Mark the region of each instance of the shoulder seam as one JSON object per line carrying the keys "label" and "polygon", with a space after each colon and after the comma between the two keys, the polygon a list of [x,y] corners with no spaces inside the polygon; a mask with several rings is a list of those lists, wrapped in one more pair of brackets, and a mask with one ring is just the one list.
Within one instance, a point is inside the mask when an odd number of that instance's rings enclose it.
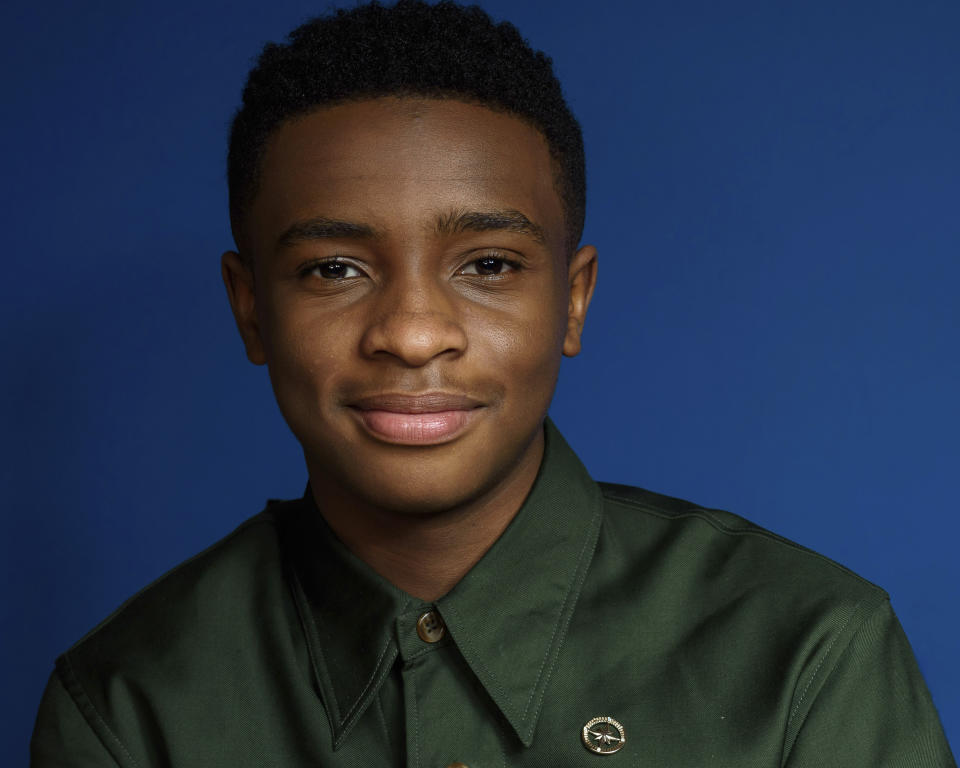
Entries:
{"label": "shoulder seam", "polygon": [[645,502],[610,492],[604,491],[604,499],[622,503],[664,520],[691,518],[700,519],[724,535],[748,535],[760,537],[793,550],[797,552],[814,558],[856,580],[889,599],[888,594],[880,587],[839,563],[819,553],[752,523],[745,519],[743,527],[735,527],[728,525],[712,514],[713,510],[685,502],[688,509],[674,513],[669,513]]}

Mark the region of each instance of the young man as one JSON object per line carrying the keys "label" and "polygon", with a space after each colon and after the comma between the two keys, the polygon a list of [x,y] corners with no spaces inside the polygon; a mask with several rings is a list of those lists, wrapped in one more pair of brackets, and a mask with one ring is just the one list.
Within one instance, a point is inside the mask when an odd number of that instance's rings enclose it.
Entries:
{"label": "young man", "polygon": [[42,704],[33,740],[34,766],[515,766],[616,764],[678,766],[948,766],[953,762],[922,679],[885,594],[837,565],[735,517],[641,490],[594,483],[546,416],[562,355],[575,355],[598,272],[595,248],[579,245],[585,209],[582,138],[544,55],[532,52],[511,26],[494,24],[478,9],[404,2],[391,9],[365,5],[295,30],[288,46],[268,46],[250,77],[231,136],[228,174],[236,250],[223,256],[223,277],[249,359],[268,366],[280,409],[303,448],[310,483],[302,500],[273,504],[225,539],[145,589],[59,659]]}

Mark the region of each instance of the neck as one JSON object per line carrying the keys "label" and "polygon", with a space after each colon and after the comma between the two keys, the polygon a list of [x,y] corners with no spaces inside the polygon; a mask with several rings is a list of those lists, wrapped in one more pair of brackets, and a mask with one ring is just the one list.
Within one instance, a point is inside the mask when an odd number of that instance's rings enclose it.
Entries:
{"label": "neck", "polygon": [[506,478],[479,496],[453,508],[424,515],[401,512],[371,505],[311,474],[311,486],[317,506],[335,534],[351,551],[384,578],[407,593],[426,602],[432,602],[449,592],[480,559],[500,536],[519,510],[534,483],[543,455],[542,429],[540,435]]}

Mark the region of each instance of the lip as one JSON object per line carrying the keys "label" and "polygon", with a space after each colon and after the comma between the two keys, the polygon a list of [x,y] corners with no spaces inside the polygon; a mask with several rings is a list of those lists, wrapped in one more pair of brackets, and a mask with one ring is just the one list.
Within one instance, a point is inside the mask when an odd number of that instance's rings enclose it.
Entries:
{"label": "lip", "polygon": [[350,403],[352,407],[362,410],[376,410],[410,414],[423,413],[433,413],[458,410],[472,410],[484,404],[476,399],[461,394],[438,392],[429,392],[418,394],[396,393],[385,393],[358,398]]}
{"label": "lip", "polygon": [[350,408],[366,431],[379,440],[398,445],[434,445],[449,442],[461,435],[473,421],[484,403],[466,395],[438,392],[420,394],[386,393],[359,398],[350,404]]}

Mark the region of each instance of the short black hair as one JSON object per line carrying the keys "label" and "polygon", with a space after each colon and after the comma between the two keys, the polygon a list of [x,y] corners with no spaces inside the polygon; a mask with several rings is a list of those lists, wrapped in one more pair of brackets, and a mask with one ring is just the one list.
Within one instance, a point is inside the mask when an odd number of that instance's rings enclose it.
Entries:
{"label": "short black hair", "polygon": [[516,28],[508,22],[495,23],[479,6],[461,6],[447,0],[431,5],[421,0],[401,0],[392,6],[371,3],[313,19],[291,32],[287,44],[267,43],[248,77],[241,105],[233,119],[228,150],[228,181],[231,219],[235,236],[256,194],[265,146],[272,133],[288,120],[304,115],[318,108],[356,100],[389,96],[457,99],[513,114],[537,129],[545,138],[555,167],[555,185],[563,205],[570,253],[576,248],[582,234],[585,212],[585,161],[581,128],[566,102],[548,56],[532,49]]}

